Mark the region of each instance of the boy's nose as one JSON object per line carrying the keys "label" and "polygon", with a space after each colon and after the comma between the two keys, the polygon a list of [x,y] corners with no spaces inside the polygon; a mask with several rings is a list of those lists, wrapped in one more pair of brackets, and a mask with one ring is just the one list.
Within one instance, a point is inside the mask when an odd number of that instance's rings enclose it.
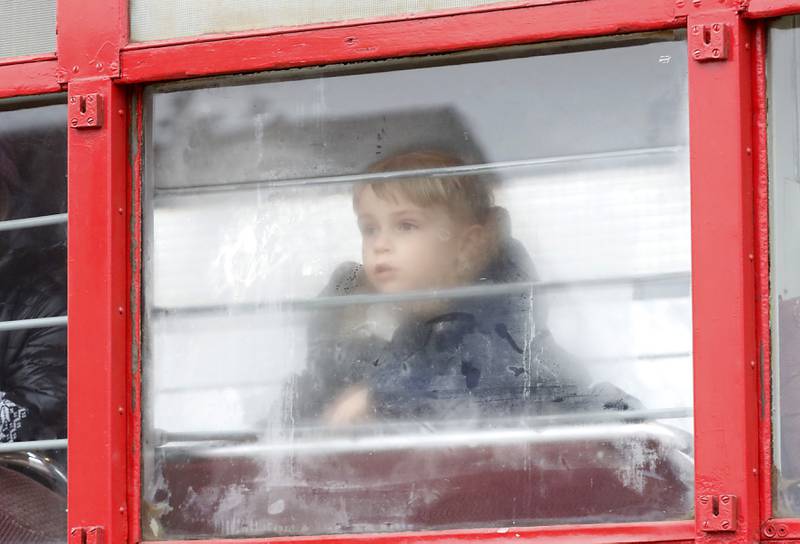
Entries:
{"label": "boy's nose", "polygon": [[383,253],[391,251],[392,244],[391,240],[389,236],[385,234],[381,234],[376,237],[374,244],[374,250],[378,253]]}

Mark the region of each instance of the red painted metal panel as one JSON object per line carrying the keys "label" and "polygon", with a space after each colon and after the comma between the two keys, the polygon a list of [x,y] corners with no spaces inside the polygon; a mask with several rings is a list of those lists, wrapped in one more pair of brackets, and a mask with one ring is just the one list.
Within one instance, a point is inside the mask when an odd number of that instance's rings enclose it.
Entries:
{"label": "red painted metal panel", "polygon": [[128,41],[128,0],[85,0],[83,1],[58,1],[57,6],[57,47],[59,63],[59,78],[64,81],[79,79],[103,77],[116,77],[119,72],[119,51]]}
{"label": "red painted metal panel", "polygon": [[[606,524],[531,528],[517,528],[459,531],[421,532],[398,534],[382,534],[327,536],[265,539],[238,539],[234,541],[243,544],[310,544],[320,542],[330,542],[340,544],[362,544],[366,543],[387,544],[439,543],[468,542],[489,542],[495,544],[515,543],[560,544],[579,542],[586,544],[647,542],[652,544],[663,543],[681,544],[693,542],[694,523],[690,521],[644,524],[639,523],[615,525]],[[232,542],[228,540],[215,540],[211,541],[170,541],[170,544],[220,544]]]}
{"label": "red painted metal panel", "polygon": [[755,18],[764,18],[792,14],[796,14],[800,13],[800,0],[750,0],[746,13],[748,17]]}
{"label": "red painted metal panel", "polygon": [[755,282],[753,219],[751,53],[752,37],[748,26],[732,11],[690,16],[688,26],[720,23],[728,26],[731,42],[729,59],[725,61],[701,62],[689,60],[692,197],[692,228],[694,349],[695,365],[695,432],[696,496],[737,495],[739,504],[737,530],[733,532],[711,533],[704,531],[704,521],[697,503],[697,542],[757,542],[759,533],[758,454],[758,413]]}
{"label": "red painted metal panel", "polygon": [[106,104],[102,128],[69,129],[68,181],[69,185],[68,266],[68,311],[70,318],[68,345],[69,373],[68,377],[69,489],[69,528],[103,526],[108,543],[126,542],[127,523],[126,488],[126,406],[129,398],[128,381],[129,327],[128,254],[129,238],[127,208],[127,97],[124,91],[106,80],[73,81],[69,87],[69,99],[92,93],[101,93]]}
{"label": "red painted metal panel", "polygon": [[762,524],[761,531],[762,541],[773,541],[786,543],[791,542],[798,542],[800,531],[800,520],[796,519],[768,519]]}
{"label": "red painted metal panel", "polygon": [[591,0],[584,1],[399,21],[355,24],[322,29],[310,29],[214,40],[202,38],[185,44],[123,50],[121,54],[122,82],[139,83],[201,76],[404,56],[446,52],[530,42],[661,29],[679,26],[683,17],[676,13],[675,0]]}
{"label": "red painted metal panel", "polygon": [[58,92],[61,88],[56,77],[57,63],[54,58],[44,60],[4,64],[0,63],[0,98]]}

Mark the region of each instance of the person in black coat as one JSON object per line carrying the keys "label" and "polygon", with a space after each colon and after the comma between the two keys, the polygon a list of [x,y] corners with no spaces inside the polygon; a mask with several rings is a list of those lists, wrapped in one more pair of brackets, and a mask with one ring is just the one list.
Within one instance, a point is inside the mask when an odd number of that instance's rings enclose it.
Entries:
{"label": "person in black coat", "polygon": [[[362,235],[364,265],[344,264],[322,294],[332,297],[371,293],[389,301],[399,324],[390,339],[381,339],[372,328],[364,306],[321,311],[310,326],[309,368],[294,382],[294,420],[321,420],[333,425],[368,420],[471,420],[518,415],[535,415],[594,410],[639,408],[639,402],[608,383],[592,387],[585,369],[556,344],[544,325],[543,311],[533,295],[533,263],[522,245],[512,237],[506,211],[494,206],[490,184],[474,175],[447,175],[366,183],[354,189],[354,205]],[[392,157],[373,167],[375,172],[458,167],[456,160],[439,153],[417,152]]]}
{"label": "person in black coat", "polygon": [[[0,443],[66,437],[66,326],[0,331]],[[63,226],[0,232],[0,322],[60,316],[66,316],[66,244],[63,238]],[[9,147],[0,142],[0,220],[29,217],[40,213],[42,202],[31,190],[32,183],[24,183]]]}

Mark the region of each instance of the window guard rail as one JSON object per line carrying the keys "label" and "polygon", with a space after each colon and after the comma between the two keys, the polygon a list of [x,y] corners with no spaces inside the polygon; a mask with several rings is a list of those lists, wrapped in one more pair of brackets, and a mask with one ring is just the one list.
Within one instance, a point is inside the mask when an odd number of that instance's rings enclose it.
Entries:
{"label": "window guard rail", "polygon": [[48,450],[63,450],[67,449],[68,439],[50,439],[48,440],[41,440],[21,442],[0,443],[0,454],[9,453]]}
{"label": "window guard rail", "polygon": [[68,320],[67,316],[56,316],[52,317],[38,318],[20,320],[4,321],[0,321],[0,332],[12,331],[39,328],[62,327],[66,327]]}
{"label": "window guard rail", "polygon": [[0,232],[4,231],[17,230],[62,224],[66,224],[68,215],[67,213],[60,213],[62,214],[57,214],[41,216],[19,219],[0,221]]}

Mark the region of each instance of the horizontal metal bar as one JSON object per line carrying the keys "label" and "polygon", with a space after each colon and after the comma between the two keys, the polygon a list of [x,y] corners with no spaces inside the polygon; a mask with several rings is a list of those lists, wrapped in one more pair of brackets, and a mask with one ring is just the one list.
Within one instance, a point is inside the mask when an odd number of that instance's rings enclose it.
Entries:
{"label": "horizontal metal bar", "polygon": [[52,439],[50,440],[43,440],[22,442],[0,443],[0,454],[4,453],[34,451],[51,450],[63,450],[67,449],[68,439]]}
{"label": "horizontal metal bar", "polygon": [[66,224],[68,221],[68,213],[60,213],[62,214],[57,214],[12,220],[0,221],[0,231],[4,231],[17,230],[40,227],[61,224]]}
{"label": "horizontal metal bar", "polygon": [[569,155],[514,161],[508,161],[440,168],[434,168],[387,172],[376,172],[306,178],[290,178],[279,180],[251,180],[203,185],[162,188],[156,188],[155,192],[156,196],[168,195],[193,194],[208,192],[234,191],[252,188],[269,187],[294,187],[333,184],[375,182],[424,177],[440,177],[487,173],[493,171],[546,166],[556,164],[625,158],[648,157],[659,155],[675,154],[687,148],[682,146],[659,147],[607,152]]}
{"label": "horizontal metal bar", "polygon": [[39,328],[62,327],[67,327],[68,316],[57,316],[53,317],[39,318],[8,321],[0,321],[0,332]]}
{"label": "horizontal metal bar", "polygon": [[476,428],[473,420],[472,428],[456,429],[451,425],[449,430],[436,425],[418,423],[415,429],[394,433],[391,426],[352,427],[353,433],[348,436],[348,430],[320,428],[320,436],[275,443],[262,442],[258,443],[215,446],[206,441],[167,444],[157,448],[168,453],[178,453],[201,457],[248,457],[271,454],[320,453],[379,451],[411,449],[489,446],[508,444],[536,444],[561,443],[588,440],[628,440],[644,436],[674,443],[679,448],[691,446],[686,441],[690,435],[680,435],[672,428],[644,421],[687,418],[692,416],[692,408],[625,412],[611,411],[594,414],[574,414],[528,419],[524,425],[506,423],[505,428],[492,425]]}
{"label": "horizontal metal bar", "polygon": [[211,315],[233,311],[245,313],[277,309],[282,311],[315,310],[365,304],[384,304],[415,301],[438,300],[456,300],[514,294],[529,291],[541,294],[570,289],[590,289],[594,290],[615,287],[683,283],[689,285],[691,274],[687,272],[668,273],[584,279],[569,281],[533,282],[523,282],[503,284],[477,285],[441,290],[415,291],[393,294],[364,294],[320,297],[308,299],[292,299],[225,305],[188,306],[170,308],[156,307],[149,310],[152,316],[179,314]]}

